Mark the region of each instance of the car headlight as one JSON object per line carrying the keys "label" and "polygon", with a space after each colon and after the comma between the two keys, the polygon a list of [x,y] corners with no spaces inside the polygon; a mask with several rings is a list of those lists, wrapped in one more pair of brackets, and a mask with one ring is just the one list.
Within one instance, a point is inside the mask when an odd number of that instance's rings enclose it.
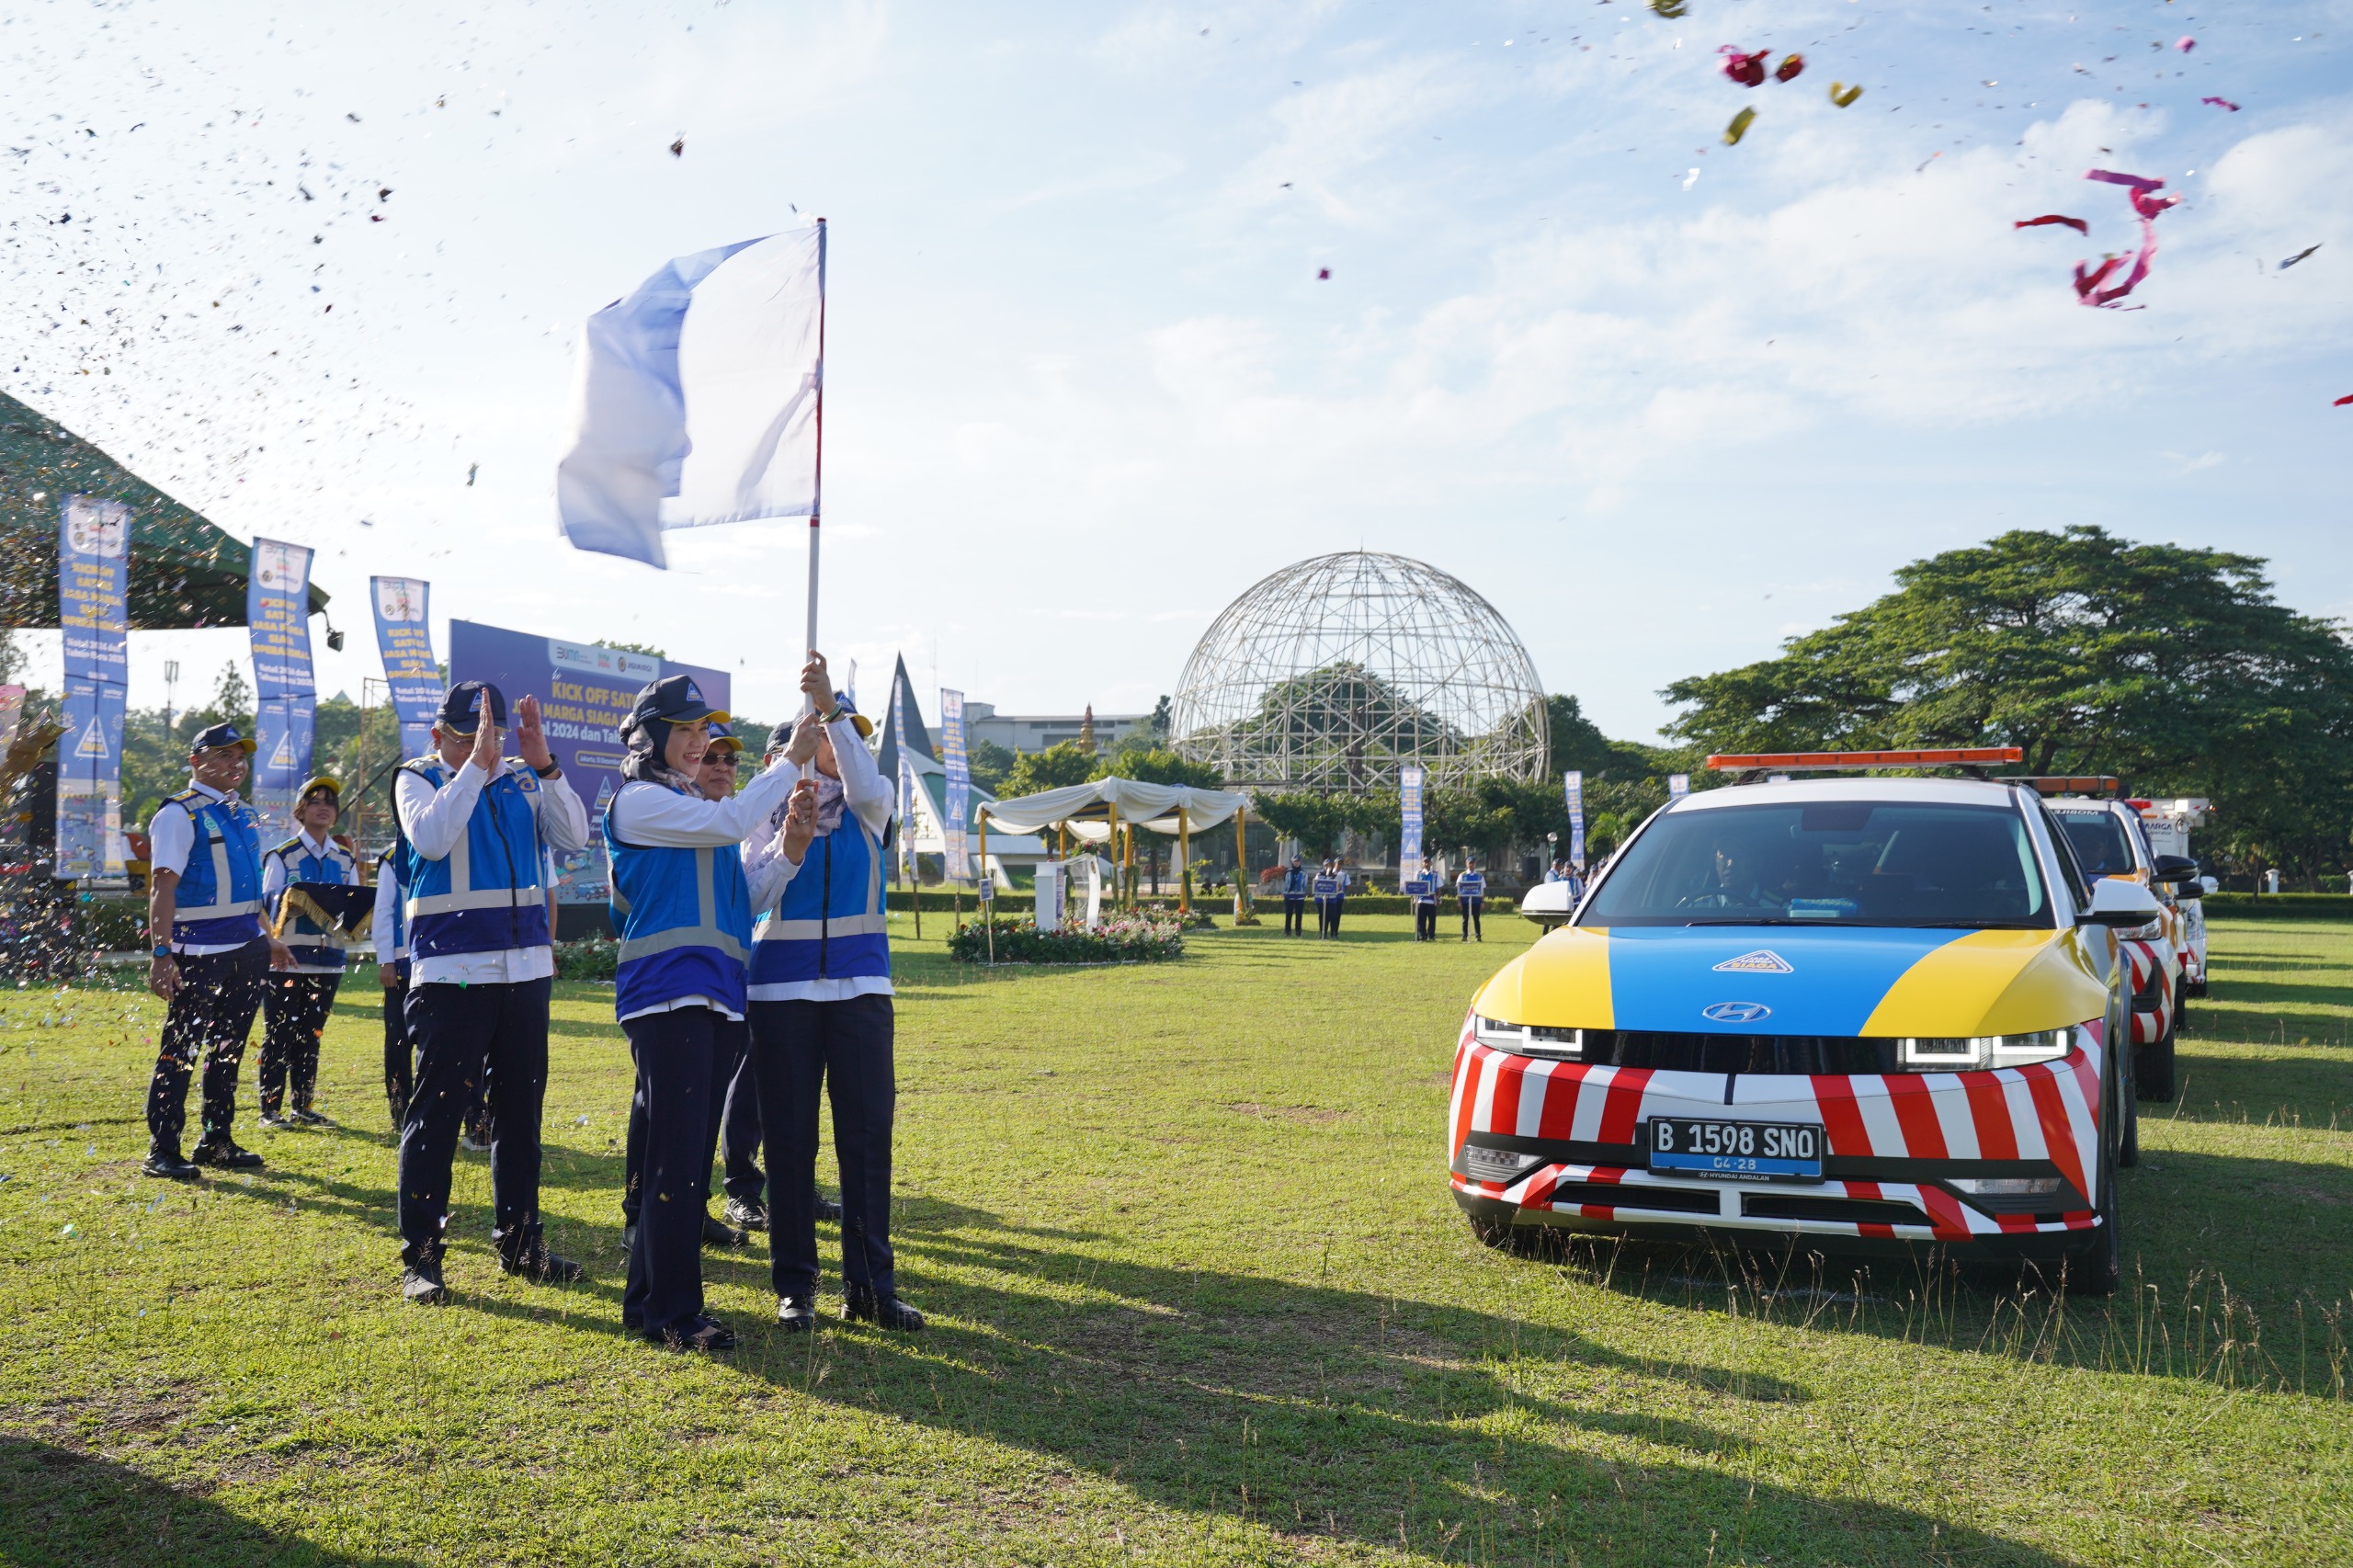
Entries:
{"label": "car headlight", "polygon": [[1477,1144],[1466,1144],[1461,1152],[1466,1175],[1476,1180],[1496,1183],[1509,1183],[1542,1161],[1542,1155],[1504,1150]]}
{"label": "car headlight", "polygon": [[2164,935],[2164,925],[2162,919],[2156,919],[2139,926],[2119,930],[2118,934],[2120,938],[2148,940],[2160,940]]}
{"label": "car headlight", "polygon": [[2074,1031],[2064,1028],[2029,1033],[1979,1037],[1904,1037],[1898,1040],[1899,1065],[1905,1070],[1927,1072],[1970,1071],[2056,1060],[2072,1050]]}
{"label": "car headlight", "polygon": [[1950,1179],[1950,1185],[1961,1191],[1972,1196],[1994,1197],[2029,1197],[2050,1196],[2059,1193],[2063,1184],[2059,1177],[1962,1177]]}
{"label": "car headlight", "polygon": [[1474,1035],[1480,1044],[1514,1054],[1574,1061],[1582,1059],[1584,1029],[1509,1024],[1484,1017],[1475,1017]]}

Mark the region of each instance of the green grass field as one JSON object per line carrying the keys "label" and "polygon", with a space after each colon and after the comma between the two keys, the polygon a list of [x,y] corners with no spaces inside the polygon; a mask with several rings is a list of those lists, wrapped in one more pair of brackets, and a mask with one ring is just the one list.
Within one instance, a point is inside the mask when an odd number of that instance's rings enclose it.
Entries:
{"label": "green grass field", "polygon": [[2121,1195],[2136,1286],[2105,1305],[1999,1295],[1897,1266],[1770,1277],[1688,1251],[1600,1246],[1542,1261],[1482,1248],[1447,1196],[1442,1131],[1451,1044],[1469,992],[1533,929],[1498,918],[1484,947],[1410,945],[1404,917],[1360,919],[1339,944],[1222,929],[1173,966],[1013,973],[950,966],[932,915],[922,945],[899,923],[901,1280],[934,1327],[911,1338],[840,1324],[830,1273],[819,1336],[773,1335],[764,1256],[705,1254],[714,1309],[745,1336],[729,1358],[674,1358],[620,1332],[620,1145],[630,1074],[606,990],[561,987],[546,1131],[550,1239],[593,1267],[586,1285],[540,1289],[500,1277],[490,1259],[484,1157],[460,1155],[447,1308],[401,1305],[375,994],[355,981],[328,1033],[320,1102],[339,1131],[265,1135],[253,1126],[250,1056],[240,1131],[269,1168],[187,1187],[142,1177],[142,1101],[161,1009],[143,994],[17,993],[0,1006],[0,1238],[11,1310],[0,1374],[0,1561],[30,1564],[904,1562],[2306,1563],[2353,1559],[2353,1406],[2347,1398],[2353,1219],[2353,925],[2231,923],[2215,933],[2216,996],[2194,1009],[2178,1106],[2152,1108]]}

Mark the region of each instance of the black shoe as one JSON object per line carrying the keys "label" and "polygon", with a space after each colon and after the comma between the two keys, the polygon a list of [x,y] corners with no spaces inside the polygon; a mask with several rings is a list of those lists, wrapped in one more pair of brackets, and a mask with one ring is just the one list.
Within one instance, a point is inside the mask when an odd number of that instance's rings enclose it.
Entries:
{"label": "black shoe", "polygon": [[196,1165],[224,1168],[257,1168],[263,1166],[265,1162],[260,1155],[244,1149],[224,1134],[218,1138],[209,1138],[199,1142],[190,1157]]}
{"label": "black shoe", "polygon": [[195,1180],[200,1172],[195,1164],[182,1157],[176,1146],[157,1143],[153,1146],[142,1167],[145,1174],[161,1178],[186,1181]]}
{"label": "black shoe", "polygon": [[724,1206],[723,1216],[726,1223],[748,1232],[765,1232],[768,1227],[768,1215],[765,1206],[756,1201],[751,1203],[731,1198]]}
{"label": "black shoe", "polygon": [[304,1125],[318,1127],[332,1127],[337,1125],[333,1119],[305,1106],[296,1107],[290,1114],[290,1119]]}
{"label": "black shoe", "polygon": [[277,1131],[285,1130],[294,1125],[291,1117],[269,1110],[263,1110],[258,1117],[258,1124],[266,1131]]}
{"label": "black shoe", "polygon": [[813,1207],[815,1219],[837,1223],[843,1217],[843,1208],[840,1202],[824,1197],[821,1192],[813,1196]]}
{"label": "black shoe", "polygon": [[701,1242],[703,1245],[721,1248],[741,1247],[748,1244],[749,1238],[746,1233],[710,1216],[706,1212],[702,1219]]}
{"label": "black shoe", "polygon": [[502,1254],[500,1259],[501,1271],[525,1278],[540,1283],[564,1284],[578,1282],[585,1278],[585,1267],[577,1262],[552,1253],[542,1240],[537,1240],[513,1258]]}
{"label": "black shoe", "polygon": [[459,1145],[467,1152],[488,1153],[491,1146],[486,1138],[477,1137],[475,1130],[469,1128],[462,1131]]}
{"label": "black shoe", "polygon": [[645,1336],[652,1342],[665,1345],[674,1352],[683,1353],[690,1351],[714,1352],[733,1349],[737,1344],[736,1336],[723,1323],[704,1314],[670,1325],[656,1333],[647,1333]]}
{"label": "black shoe", "polygon": [[886,1329],[914,1332],[921,1330],[926,1325],[923,1314],[894,1293],[880,1296],[870,1289],[852,1287],[846,1290],[846,1315],[852,1321],[870,1323]]}
{"label": "black shoe", "polygon": [[778,1301],[777,1315],[779,1329],[786,1334],[802,1334],[813,1332],[817,1325],[817,1318],[813,1301],[805,1297],[780,1297]]}
{"label": "black shoe", "polygon": [[402,1284],[402,1296],[406,1302],[418,1305],[431,1305],[444,1303],[449,1297],[444,1283],[439,1261],[436,1260],[404,1269]]}

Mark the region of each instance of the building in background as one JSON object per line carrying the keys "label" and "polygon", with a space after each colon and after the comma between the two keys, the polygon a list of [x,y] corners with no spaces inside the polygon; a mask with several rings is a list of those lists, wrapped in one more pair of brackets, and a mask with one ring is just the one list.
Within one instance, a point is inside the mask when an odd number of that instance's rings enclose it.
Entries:
{"label": "building in background", "polygon": [[[1043,751],[1057,744],[1079,742],[1087,725],[1087,714],[999,714],[992,704],[968,699],[964,707],[968,744],[985,741],[1017,753]],[[1096,747],[1102,752],[1114,749],[1126,733],[1149,721],[1150,713],[1108,714],[1097,712],[1091,716]]]}

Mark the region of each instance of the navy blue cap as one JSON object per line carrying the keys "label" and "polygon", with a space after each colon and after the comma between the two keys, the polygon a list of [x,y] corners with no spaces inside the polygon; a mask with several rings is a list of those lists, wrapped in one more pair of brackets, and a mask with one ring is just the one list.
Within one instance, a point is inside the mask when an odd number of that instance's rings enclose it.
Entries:
{"label": "navy blue cap", "polygon": [[191,756],[201,751],[233,746],[249,755],[256,749],[256,743],[244,735],[234,723],[223,722],[206,728],[190,741],[189,753]]}
{"label": "navy blue cap", "polygon": [[507,723],[506,705],[502,692],[494,684],[472,680],[456,683],[447,690],[438,719],[438,726],[455,734],[472,735],[477,728],[477,706],[482,694],[487,693],[494,724],[504,729]]}
{"label": "navy blue cap", "polygon": [[743,742],[724,722],[715,720],[710,724],[708,733],[709,749],[713,752],[734,754],[744,751]]}
{"label": "navy blue cap", "polygon": [[707,720],[723,723],[733,716],[708,704],[692,676],[678,675],[655,680],[642,690],[621,727],[624,736],[654,721],[688,723]]}

